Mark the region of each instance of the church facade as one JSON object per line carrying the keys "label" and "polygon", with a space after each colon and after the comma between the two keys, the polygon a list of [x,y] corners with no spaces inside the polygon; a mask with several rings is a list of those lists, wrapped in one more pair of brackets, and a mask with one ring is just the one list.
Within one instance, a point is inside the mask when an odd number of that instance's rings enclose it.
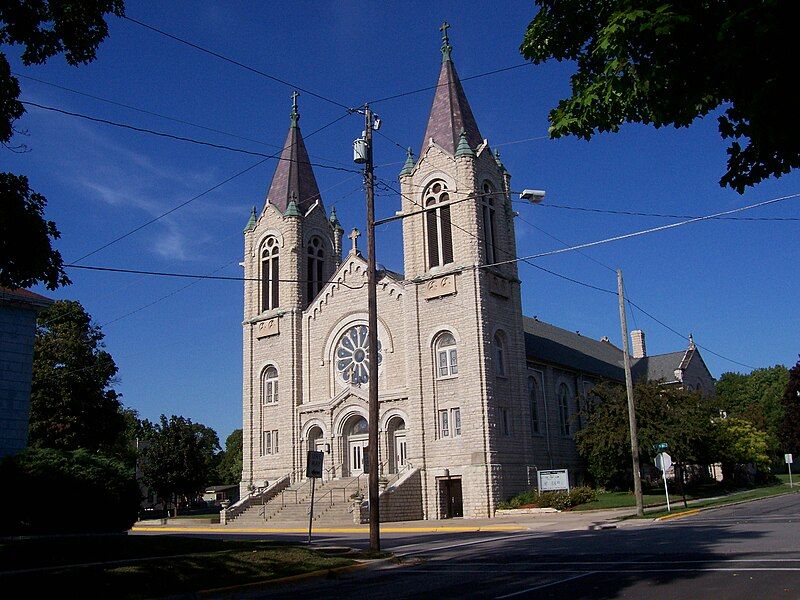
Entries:
{"label": "church facade", "polygon": [[[378,272],[378,356],[367,353],[366,261],[359,248],[357,230],[346,237],[334,210],[326,211],[302,138],[295,101],[289,132],[262,210],[254,211],[244,232],[243,411],[244,454],[241,493],[286,476],[301,477],[307,450],[324,450],[326,480],[363,474],[367,442],[367,392],[369,360],[378,361],[380,472],[386,475],[413,471],[418,477],[423,517],[492,517],[497,503],[530,486],[537,468],[579,466],[570,431],[581,384],[604,378],[603,373],[567,373],[546,381],[545,362],[532,360],[530,325],[523,322],[515,237],[509,174],[481,134],[452,61],[450,44],[445,35],[441,71],[418,160],[410,154],[399,176],[402,200],[404,273]],[[566,410],[557,398],[561,379],[567,382]],[[611,346],[609,361],[621,365],[621,351]]]}

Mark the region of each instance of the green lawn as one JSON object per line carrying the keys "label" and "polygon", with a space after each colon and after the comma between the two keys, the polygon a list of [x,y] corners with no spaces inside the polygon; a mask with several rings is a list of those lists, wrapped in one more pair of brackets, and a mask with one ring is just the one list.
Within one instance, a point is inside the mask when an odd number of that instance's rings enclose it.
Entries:
{"label": "green lawn", "polygon": [[[68,537],[48,539],[25,539],[0,542],[0,582],[4,589],[25,589],[29,596],[47,595],[72,596],[85,595],[132,599],[186,593],[277,578],[355,564],[352,559],[325,555],[302,546],[259,542],[231,541],[165,536],[119,536]],[[27,569],[37,570],[13,574],[8,572]],[[79,567],[80,563],[100,563]]]}

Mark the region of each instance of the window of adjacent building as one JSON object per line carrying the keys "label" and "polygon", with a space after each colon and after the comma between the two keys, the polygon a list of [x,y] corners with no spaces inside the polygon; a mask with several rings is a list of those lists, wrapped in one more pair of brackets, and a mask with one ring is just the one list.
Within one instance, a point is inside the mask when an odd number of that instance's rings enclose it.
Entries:
{"label": "window of adjacent building", "polygon": [[538,404],[538,385],[534,377],[528,377],[528,395],[531,413],[531,425],[532,433],[536,434],[540,432],[540,426]]}
{"label": "window of adjacent building", "polygon": [[320,238],[315,236],[310,239],[307,248],[307,298],[309,302],[314,299],[321,290],[324,282],[323,274],[324,256],[323,242]]}
{"label": "window of adjacent building", "polygon": [[482,187],[481,203],[482,215],[482,225],[486,257],[486,262],[490,264],[497,261],[496,251],[495,200],[494,190],[491,182],[485,181]]}
{"label": "window of adjacent building", "polygon": [[278,398],[278,376],[277,369],[273,366],[269,366],[264,371],[262,377],[262,404],[273,404],[277,402]]}
{"label": "window of adjacent building", "polygon": [[439,266],[453,262],[453,253],[452,232],[449,201],[450,201],[449,193],[445,182],[441,180],[436,180],[427,187],[423,196],[423,204],[426,210],[425,216],[428,264],[429,268]]}
{"label": "window of adjacent building", "polygon": [[454,376],[458,374],[457,346],[454,336],[449,332],[445,332],[438,336],[435,344],[436,362],[436,370],[438,378],[444,378]]}
{"label": "window of adjacent building", "polygon": [[497,332],[494,337],[494,348],[495,370],[495,374],[501,376],[506,376],[505,353],[505,341],[502,332]]}
{"label": "window of adjacent building", "polygon": [[261,310],[264,311],[275,309],[279,306],[279,247],[278,240],[274,237],[268,237],[262,245],[260,255],[260,267],[261,273],[260,277],[261,293]]}
{"label": "window of adjacent building", "polygon": [[263,431],[262,448],[261,454],[264,455],[277,454],[279,450],[278,443],[278,430],[272,430],[270,431]]}
{"label": "window of adjacent building", "polygon": [[439,438],[461,437],[461,417],[460,408],[452,408],[452,409],[438,410],[439,432]]}
{"label": "window of adjacent building", "polygon": [[559,423],[561,435],[565,436],[569,435],[570,431],[569,416],[570,418],[569,403],[569,391],[567,385],[562,382],[559,387],[558,396]]}

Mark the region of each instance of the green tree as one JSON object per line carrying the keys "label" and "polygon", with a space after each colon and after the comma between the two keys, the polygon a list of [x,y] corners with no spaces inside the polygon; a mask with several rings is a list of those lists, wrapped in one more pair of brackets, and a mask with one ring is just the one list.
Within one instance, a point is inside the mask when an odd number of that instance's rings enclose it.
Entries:
{"label": "green tree", "polygon": [[751,483],[751,478],[741,468],[746,465],[753,465],[757,471],[765,471],[769,464],[768,445],[768,436],[765,432],[758,429],[751,423],[745,419],[733,417],[715,419],[712,454],[715,460],[721,463],[723,475],[723,481],[737,483]]}
{"label": "green tree", "polygon": [[140,466],[144,483],[153,489],[162,500],[173,505],[176,513],[180,499],[189,500],[196,498],[214,476],[214,465],[215,457],[220,449],[217,435],[212,429],[180,416],[172,415],[168,420],[165,415],[161,415],[159,423],[143,422],[144,446],[140,456]]}
{"label": "green tree", "polygon": [[242,480],[243,458],[243,433],[242,429],[236,429],[227,437],[224,450],[217,468],[218,480],[222,485],[237,484]]}
{"label": "green tree", "polygon": [[793,453],[796,457],[800,452],[800,359],[796,364],[789,372],[788,380],[782,398],[782,402],[784,415],[779,432],[780,442],[782,449],[785,453]]}
{"label": "green tree", "polygon": [[81,448],[112,453],[118,448],[126,426],[119,395],[110,387],[117,372],[117,367],[112,357],[104,350],[103,333],[78,301],[56,301],[39,315],[34,346],[34,353],[29,434],[29,444],[34,447],[74,450]]}
{"label": "green tree", "polygon": [[598,132],[616,132],[624,122],[683,127],[721,108],[718,125],[722,138],[729,140],[727,170],[719,182],[740,192],[771,176],[779,177],[800,165],[800,117],[795,105],[796,52],[794,31],[797,21],[796,4],[783,0],[678,2],[674,0],[583,0],[579,1],[535,0],[539,10],[528,27],[520,51],[536,64],[550,59],[575,61],[578,70],[571,78],[571,97],[561,100],[549,116],[551,137],[574,135],[588,140]]}
{"label": "green tree", "polygon": [[[634,387],[641,464],[651,463],[654,455],[652,448],[660,442],[667,442],[674,462],[704,464],[710,461],[710,451],[713,439],[712,418],[719,414],[714,400],[701,394],[662,386],[657,383],[640,381]],[[625,388],[616,384],[604,383],[592,388],[592,399],[582,414],[585,425],[575,436],[578,451],[587,462],[589,471],[597,483],[608,487],[627,488],[632,482],[629,426],[628,421],[627,396]]]}
{"label": "green tree", "polygon": [[[124,15],[124,2],[120,0],[4,0],[0,5],[0,45],[22,46],[21,60],[25,66],[42,64],[55,55],[62,54],[69,65],[87,64],[95,59],[98,46],[109,32],[105,18],[107,14]],[[60,254],[52,248],[52,241],[60,236],[53,222],[44,220],[45,198],[29,189],[27,178],[9,173],[0,173],[0,285],[14,288],[27,287],[41,281],[50,289],[69,284]],[[21,91],[18,78],[13,75],[5,53],[0,52],[0,143],[14,151],[11,140],[16,132],[15,123],[26,111],[19,98]]]}
{"label": "green tree", "polygon": [[716,385],[716,391],[720,409],[725,411],[729,417],[743,418],[767,434],[768,451],[774,460],[780,453],[779,430],[784,417],[784,409],[781,400],[789,378],[789,371],[784,365],[778,365],[768,368],[757,369],[746,375],[728,372],[722,374]]}

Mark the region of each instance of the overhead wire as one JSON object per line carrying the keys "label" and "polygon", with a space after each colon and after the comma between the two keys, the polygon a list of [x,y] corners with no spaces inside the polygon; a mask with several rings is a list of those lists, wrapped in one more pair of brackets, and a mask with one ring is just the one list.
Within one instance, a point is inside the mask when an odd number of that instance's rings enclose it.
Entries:
{"label": "overhead wire", "polygon": [[207,54],[278,83],[299,91],[349,111],[350,107],[333,99],[305,88],[294,83],[275,76],[256,68],[190,41],[182,38],[136,19],[127,15],[123,15],[122,18],[165,37]]}
{"label": "overhead wire", "polygon": [[[559,204],[554,204],[549,202],[537,205],[546,208],[552,208],[595,213],[634,216],[665,218],[692,219],[696,219],[703,218],[696,215],[653,213],[645,212],[602,209],[575,206]],[[800,217],[748,217],[710,216],[705,218],[723,220],[752,221],[800,221]]]}

